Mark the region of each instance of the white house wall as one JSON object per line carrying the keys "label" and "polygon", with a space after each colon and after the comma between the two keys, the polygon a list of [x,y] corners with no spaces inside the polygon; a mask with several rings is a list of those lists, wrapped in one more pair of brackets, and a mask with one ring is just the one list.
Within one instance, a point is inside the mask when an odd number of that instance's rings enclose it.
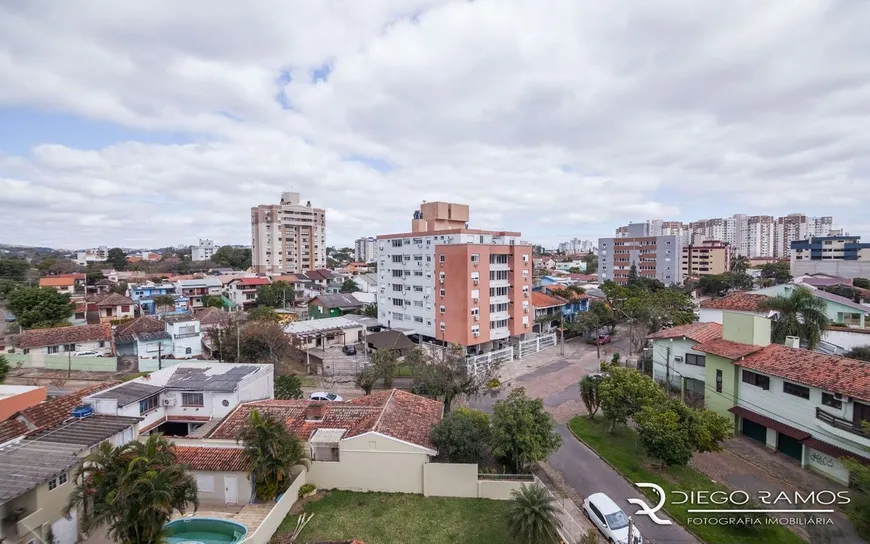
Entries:
{"label": "white house wall", "polygon": [[[671,384],[681,388],[682,378],[690,378],[704,382],[706,378],[706,372],[705,367],[686,364],[686,353],[705,356],[703,352],[694,351],[691,347],[699,343],[693,340],[661,339],[655,341],[653,347],[653,377],[658,381],[665,381],[667,370],[667,348],[671,347],[670,362],[670,378]],[[677,362],[676,357],[683,359]]]}
{"label": "white house wall", "polygon": [[829,342],[846,350],[850,350],[855,347],[870,346],[870,329],[865,329],[866,332],[855,332],[836,330],[829,330],[824,333],[822,337],[824,341]]}
{"label": "white house wall", "polygon": [[253,495],[253,487],[250,473],[244,472],[226,472],[191,470],[191,474],[196,478],[198,489],[197,494],[201,503],[205,505],[221,505],[226,504],[226,476],[235,477],[237,498],[235,504],[243,505],[249,503]]}

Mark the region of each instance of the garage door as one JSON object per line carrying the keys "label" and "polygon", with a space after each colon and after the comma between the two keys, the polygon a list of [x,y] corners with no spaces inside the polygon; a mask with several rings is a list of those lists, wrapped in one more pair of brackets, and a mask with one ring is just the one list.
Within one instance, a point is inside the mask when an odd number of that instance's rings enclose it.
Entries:
{"label": "garage door", "polygon": [[762,444],[766,444],[767,427],[743,418],[742,421],[742,433],[746,436],[762,443]]}
{"label": "garage door", "polygon": [[77,524],[77,517],[76,512],[71,512],[71,519],[67,519],[62,517],[51,525],[55,540],[57,544],[74,544],[78,541]]}
{"label": "garage door", "polygon": [[798,440],[778,432],[777,446],[777,450],[782,453],[798,461],[802,461],[802,451],[803,445]]}

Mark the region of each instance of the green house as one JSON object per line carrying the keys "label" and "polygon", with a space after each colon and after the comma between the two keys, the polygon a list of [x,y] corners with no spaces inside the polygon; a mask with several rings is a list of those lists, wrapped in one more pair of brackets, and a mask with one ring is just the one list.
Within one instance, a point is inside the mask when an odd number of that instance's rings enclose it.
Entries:
{"label": "green house", "polygon": [[339,317],[351,313],[356,313],[362,310],[364,304],[358,300],[351,294],[345,294],[338,293],[334,294],[320,294],[309,301],[308,306],[309,317],[313,319],[317,319],[333,317]]}

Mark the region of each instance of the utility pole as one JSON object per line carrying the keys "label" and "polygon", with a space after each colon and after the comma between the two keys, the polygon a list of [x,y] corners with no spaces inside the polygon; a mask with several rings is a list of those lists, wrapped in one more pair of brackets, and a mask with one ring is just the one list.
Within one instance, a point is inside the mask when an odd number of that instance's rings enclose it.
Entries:
{"label": "utility pole", "polygon": [[565,356],[565,347],[564,343],[565,341],[564,336],[565,332],[564,325],[564,315],[560,313],[560,327],[559,327],[561,335],[560,350],[560,355]]}
{"label": "utility pole", "polygon": [[240,332],[239,319],[238,314],[237,314],[235,319],[236,323],[237,357],[235,362],[238,363],[240,362]]}
{"label": "utility pole", "polygon": [[157,359],[158,365],[158,370],[162,369],[162,339],[158,344],[158,355]]}
{"label": "utility pole", "polygon": [[67,378],[69,379],[71,376],[71,352],[67,352],[68,354],[68,373]]}
{"label": "utility pole", "polygon": [[671,395],[670,378],[670,366],[671,348],[669,345],[666,349],[666,389],[669,399]]}

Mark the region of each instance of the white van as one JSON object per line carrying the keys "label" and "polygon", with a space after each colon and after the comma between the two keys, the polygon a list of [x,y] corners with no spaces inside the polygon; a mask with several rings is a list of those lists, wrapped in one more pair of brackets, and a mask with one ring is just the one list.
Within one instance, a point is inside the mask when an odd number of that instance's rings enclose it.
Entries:
{"label": "white van", "polygon": [[583,512],[604,535],[610,544],[642,544],[643,540],[641,535],[636,526],[632,525],[632,542],[629,543],[629,518],[610,497],[603,493],[596,493],[587,497],[583,503]]}

